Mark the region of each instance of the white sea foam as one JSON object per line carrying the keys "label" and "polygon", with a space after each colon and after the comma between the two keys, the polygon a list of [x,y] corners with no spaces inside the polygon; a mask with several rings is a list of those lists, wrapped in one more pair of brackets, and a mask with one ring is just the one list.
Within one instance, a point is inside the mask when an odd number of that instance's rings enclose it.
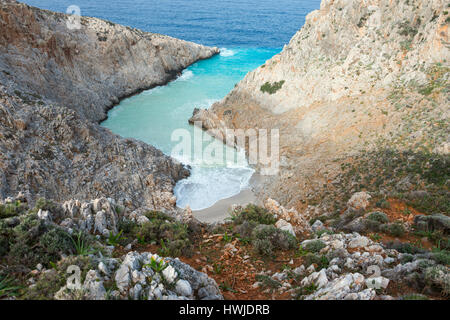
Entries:
{"label": "white sea foam", "polygon": [[146,90],[141,93],[141,95],[151,95],[159,91],[164,90],[161,88],[163,88],[162,86],[159,86],[155,87],[151,89]]}
{"label": "white sea foam", "polygon": [[225,57],[227,57],[235,55],[235,51],[234,51],[230,49],[225,48],[221,48],[220,51],[220,56]]}
{"label": "white sea foam", "polygon": [[177,206],[184,209],[188,204],[192,210],[202,210],[210,207],[220,200],[229,198],[238,194],[249,186],[249,182],[255,170],[248,167],[211,167],[207,168],[198,166],[193,166],[191,172],[191,176],[186,179],[179,181],[174,189],[174,193],[177,198]]}
{"label": "white sea foam", "polygon": [[182,73],[177,79],[177,81],[186,81],[192,78],[193,76],[194,78],[194,74],[191,70],[185,69]]}

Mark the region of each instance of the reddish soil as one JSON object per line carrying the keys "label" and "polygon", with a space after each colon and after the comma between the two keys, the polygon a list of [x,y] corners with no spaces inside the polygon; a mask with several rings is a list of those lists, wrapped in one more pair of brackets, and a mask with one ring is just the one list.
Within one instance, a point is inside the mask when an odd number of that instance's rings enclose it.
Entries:
{"label": "reddish soil", "polygon": [[[224,238],[224,234],[210,234],[203,230],[194,241],[195,253],[190,257],[180,256],[180,260],[188,264],[197,270],[205,273],[216,281],[220,287],[225,299],[230,300],[283,299],[291,299],[290,294],[285,292],[281,294],[275,289],[265,286],[254,288],[253,284],[257,281],[256,276],[265,271],[278,272],[287,267],[294,269],[302,264],[302,259],[294,250],[283,252],[277,252],[275,256],[264,259],[257,255],[250,244],[243,243],[229,236]],[[421,213],[396,199],[389,199],[390,208],[386,209],[376,208],[370,208],[370,210],[382,211],[388,215],[390,222],[400,221],[411,225],[415,216]],[[406,233],[400,239],[383,233],[376,234],[381,238],[375,240],[381,242],[397,240],[410,243],[430,249],[434,246],[428,239],[421,238],[411,233]],[[414,290],[404,285],[399,285],[392,281],[385,293],[395,297],[410,293],[416,293]],[[133,249],[142,252],[146,251],[156,253],[160,250],[160,245],[136,245]],[[115,250],[116,257],[126,254],[126,250],[120,247]],[[291,285],[296,285],[295,280],[291,280]],[[374,237],[375,233],[368,235]]]}

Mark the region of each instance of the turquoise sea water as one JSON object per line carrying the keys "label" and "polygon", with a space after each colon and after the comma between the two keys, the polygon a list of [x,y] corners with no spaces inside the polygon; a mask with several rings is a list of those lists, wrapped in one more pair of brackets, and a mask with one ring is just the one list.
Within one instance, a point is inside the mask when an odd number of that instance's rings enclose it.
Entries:
{"label": "turquoise sea water", "polygon": [[[136,138],[153,145],[170,155],[180,140],[172,141],[172,134],[183,128],[188,133],[192,143],[191,152],[194,148],[194,127],[188,124],[188,120],[192,114],[194,108],[207,108],[214,102],[223,98],[246,73],[260,65],[279,51],[279,49],[247,48],[221,48],[221,54],[210,59],[198,62],[186,69],[178,79],[165,86],[152,89],[126,99],[110,111],[107,120],[101,124],[122,136]],[[228,147],[220,145],[223,149],[223,158],[213,164],[202,161],[206,154],[192,152],[191,157],[186,153],[172,155],[184,163],[191,165],[191,176],[187,179],[179,182],[174,191],[177,198],[177,204],[181,207],[188,205],[194,210],[200,210],[211,206],[217,201],[237,194],[247,186],[253,171],[247,164],[245,159],[241,154],[226,158]],[[214,140],[203,134],[202,150],[206,149]],[[196,130],[198,134],[202,134],[201,130]]]}
{"label": "turquoise sea water", "polygon": [[[195,108],[207,108],[214,102],[221,99],[250,71],[263,64],[274,55],[280,52],[283,47],[304,23],[306,14],[315,9],[319,9],[320,0],[211,0],[24,0],[28,4],[50,10],[64,12],[71,5],[78,5],[82,15],[98,17],[118,23],[207,45],[221,47],[221,54],[207,60],[198,62],[186,69],[181,77],[165,86],[146,91],[124,100],[109,112],[107,120],[101,124],[122,136],[135,138],[156,146],[164,152],[191,166],[191,176],[187,179],[179,182],[174,190],[178,206],[183,207],[190,205],[192,209],[197,210],[209,207],[219,200],[233,196],[246,187],[253,172],[248,166],[243,154],[220,145],[226,155],[227,150],[234,154],[234,160],[229,158],[212,164],[205,161],[202,151],[209,150],[212,141],[203,141],[200,152],[193,153],[190,157],[171,153],[181,140],[171,139],[174,133],[188,133],[193,141],[194,128],[187,123]],[[195,148],[195,141],[191,149]]]}

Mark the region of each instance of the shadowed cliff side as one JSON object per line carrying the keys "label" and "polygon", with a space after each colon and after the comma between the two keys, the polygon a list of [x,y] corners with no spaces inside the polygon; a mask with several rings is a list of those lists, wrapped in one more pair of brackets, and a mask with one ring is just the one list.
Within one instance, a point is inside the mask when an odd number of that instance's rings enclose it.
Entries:
{"label": "shadowed cliff side", "polygon": [[75,198],[83,200],[98,197],[111,197],[126,207],[144,206],[153,210],[174,210],[176,200],[172,191],[177,181],[189,175],[188,170],[181,164],[153,147],[132,139],[123,139],[95,123],[106,117],[107,108],[118,102],[118,98],[134,93],[142,89],[162,84],[174,78],[179,71],[197,60],[207,58],[217,53],[217,49],[121,26],[95,18],[81,18],[81,30],[69,30],[66,25],[69,16],[35,8],[13,1],[2,0],[0,4],[0,197],[14,196],[19,192],[24,192],[30,203],[42,196],[59,202]]}

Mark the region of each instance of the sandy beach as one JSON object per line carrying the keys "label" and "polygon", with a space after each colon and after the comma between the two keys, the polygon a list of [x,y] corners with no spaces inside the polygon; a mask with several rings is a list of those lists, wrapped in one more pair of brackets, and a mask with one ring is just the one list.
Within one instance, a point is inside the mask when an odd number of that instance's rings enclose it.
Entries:
{"label": "sandy beach", "polygon": [[209,223],[223,222],[227,217],[230,217],[230,209],[233,204],[236,204],[244,206],[250,203],[257,203],[258,200],[253,191],[256,185],[259,184],[262,178],[260,175],[255,173],[252,177],[250,181],[250,185],[248,189],[244,189],[238,194],[232,197],[225,199],[219,201],[212,206],[206,209],[201,210],[193,211],[193,216],[202,222]]}

